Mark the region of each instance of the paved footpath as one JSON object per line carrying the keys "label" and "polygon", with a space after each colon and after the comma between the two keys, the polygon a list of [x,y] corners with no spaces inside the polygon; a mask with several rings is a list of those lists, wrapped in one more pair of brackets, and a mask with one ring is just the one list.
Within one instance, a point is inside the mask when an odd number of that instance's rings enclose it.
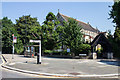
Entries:
{"label": "paved footpath", "polygon": [[112,60],[106,59],[99,60],[97,59],[98,60],[86,59],[70,59],[54,58],[42,57],[42,64],[35,64],[37,63],[37,59],[36,57],[34,58],[29,58],[25,57],[22,55],[14,55],[14,59],[12,59],[12,55],[10,54],[3,54],[4,57],[7,61],[7,63],[2,66],[8,68],[9,68],[19,71],[29,73],[41,75],[55,76],[70,77],[89,77],[106,76],[114,76],[118,75],[118,67],[120,67],[120,64],[119,66],[118,61],[111,59]]}

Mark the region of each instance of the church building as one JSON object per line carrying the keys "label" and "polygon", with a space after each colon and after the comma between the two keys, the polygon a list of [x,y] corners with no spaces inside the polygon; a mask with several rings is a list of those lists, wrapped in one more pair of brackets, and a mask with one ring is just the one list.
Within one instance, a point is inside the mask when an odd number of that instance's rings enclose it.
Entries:
{"label": "church building", "polygon": [[[82,25],[82,30],[80,31],[84,34],[83,35],[85,42],[88,42],[89,43],[93,41],[95,37],[99,34],[100,31],[99,30],[92,27],[89,23],[85,23],[75,19],[78,23],[81,27]],[[60,21],[60,22],[62,26],[63,21],[66,21],[67,22],[69,18],[72,18],[70,17],[69,17],[58,12],[58,14],[56,16],[59,21]]]}

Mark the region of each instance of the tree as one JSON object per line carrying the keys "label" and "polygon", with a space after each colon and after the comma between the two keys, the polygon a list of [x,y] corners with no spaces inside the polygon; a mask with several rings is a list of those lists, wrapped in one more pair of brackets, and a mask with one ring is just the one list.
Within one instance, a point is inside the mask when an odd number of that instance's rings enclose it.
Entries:
{"label": "tree", "polygon": [[12,30],[14,26],[14,25],[11,20],[6,17],[5,17],[0,21],[2,22],[1,27],[2,25],[2,52],[5,53],[12,53],[12,37],[13,31]]}
{"label": "tree", "polygon": [[61,33],[59,33],[61,30],[61,26],[58,26],[58,25],[60,22],[56,19],[55,15],[51,12],[49,12],[46,17],[46,19],[43,23],[41,30],[42,34],[42,49],[45,50],[45,49],[48,50],[52,50],[56,48],[56,49],[60,46],[59,42],[60,44],[59,38],[59,34]]}
{"label": "tree", "polygon": [[14,34],[14,36],[17,36],[17,43],[13,44],[15,45],[15,52],[17,53],[21,53],[23,50],[23,46],[22,42],[19,38],[20,35],[18,34],[16,29],[15,28],[15,24],[13,24],[11,20],[6,17],[5,17],[1,20],[2,22],[2,52],[5,53],[12,53],[13,43],[13,39],[12,34]]}
{"label": "tree", "polygon": [[16,20],[16,25],[15,26],[19,35],[21,35],[19,37],[21,38],[19,39],[23,41],[21,42],[25,45],[29,44],[29,40],[32,39],[39,39],[40,37],[40,25],[38,21],[37,22],[37,18],[33,18],[29,15],[27,16],[18,17],[20,18]]}
{"label": "tree", "polygon": [[[120,44],[120,0],[119,2],[115,2],[113,6],[112,5],[112,10],[110,12],[110,18],[113,19],[113,23],[117,24],[115,25],[115,29],[114,38],[117,43]],[[119,47],[120,47],[120,46],[119,45]]]}
{"label": "tree", "polygon": [[64,30],[62,36],[62,40],[64,44],[64,45],[68,46],[71,50],[72,53],[76,55],[79,53],[79,45],[83,43],[82,35],[81,31],[82,27],[79,25],[77,21],[72,18],[70,18],[69,17],[68,22],[64,22],[63,26],[64,24]]}
{"label": "tree", "polygon": [[15,44],[15,48],[18,54],[19,53],[23,53],[24,49],[24,46],[32,44],[35,44],[33,43],[29,43],[30,38],[31,39],[36,39],[34,40],[39,39],[41,39],[40,34],[41,36],[41,32],[39,31],[41,31],[41,27],[38,21],[37,22],[37,18],[33,18],[29,15],[25,16],[19,17],[20,18],[16,20],[15,28],[18,34],[17,36],[18,40],[17,38],[18,42]]}
{"label": "tree", "polygon": [[[115,2],[113,6],[112,7],[112,11],[111,9],[109,16],[110,14],[110,19],[113,19],[113,21],[111,22],[115,23],[115,27],[114,25],[115,29],[114,38],[113,37],[114,41],[113,39],[115,45],[116,45],[115,51],[114,49],[115,54],[117,54],[118,56],[119,52],[120,44],[119,46],[120,42],[120,0],[119,2]],[[115,47],[115,46],[114,46],[114,47]]]}
{"label": "tree", "polygon": [[50,11],[46,17],[46,21],[51,21],[56,20],[56,19],[55,15],[51,12]]}

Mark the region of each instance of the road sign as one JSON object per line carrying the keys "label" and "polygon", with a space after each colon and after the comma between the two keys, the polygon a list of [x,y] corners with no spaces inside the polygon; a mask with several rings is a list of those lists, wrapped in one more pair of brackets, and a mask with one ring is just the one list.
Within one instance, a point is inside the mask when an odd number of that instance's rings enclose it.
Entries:
{"label": "road sign", "polygon": [[17,36],[14,36],[13,39],[13,43],[17,43]]}
{"label": "road sign", "polygon": [[40,40],[30,40],[30,42],[40,43]]}
{"label": "road sign", "polygon": [[71,49],[67,48],[67,52],[70,52],[70,50]]}

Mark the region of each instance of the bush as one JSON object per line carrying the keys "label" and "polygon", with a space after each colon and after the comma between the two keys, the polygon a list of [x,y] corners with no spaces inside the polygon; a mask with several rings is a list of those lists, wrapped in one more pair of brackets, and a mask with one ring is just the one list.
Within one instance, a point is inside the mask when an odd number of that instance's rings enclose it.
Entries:
{"label": "bush", "polygon": [[112,44],[114,56],[115,57],[120,59],[120,49],[117,43],[114,42],[114,44]]}
{"label": "bush", "polygon": [[88,55],[90,53],[91,47],[89,44],[83,44],[79,45],[79,46],[77,55],[82,54],[87,54]]}
{"label": "bush", "polygon": [[51,50],[45,50],[44,53],[47,54],[52,54],[54,52]]}
{"label": "bush", "polygon": [[67,50],[63,50],[65,51],[62,51],[62,55],[69,55],[71,53],[69,52],[68,54]]}
{"label": "bush", "polygon": [[53,51],[53,55],[60,55],[61,53],[61,51]]}

